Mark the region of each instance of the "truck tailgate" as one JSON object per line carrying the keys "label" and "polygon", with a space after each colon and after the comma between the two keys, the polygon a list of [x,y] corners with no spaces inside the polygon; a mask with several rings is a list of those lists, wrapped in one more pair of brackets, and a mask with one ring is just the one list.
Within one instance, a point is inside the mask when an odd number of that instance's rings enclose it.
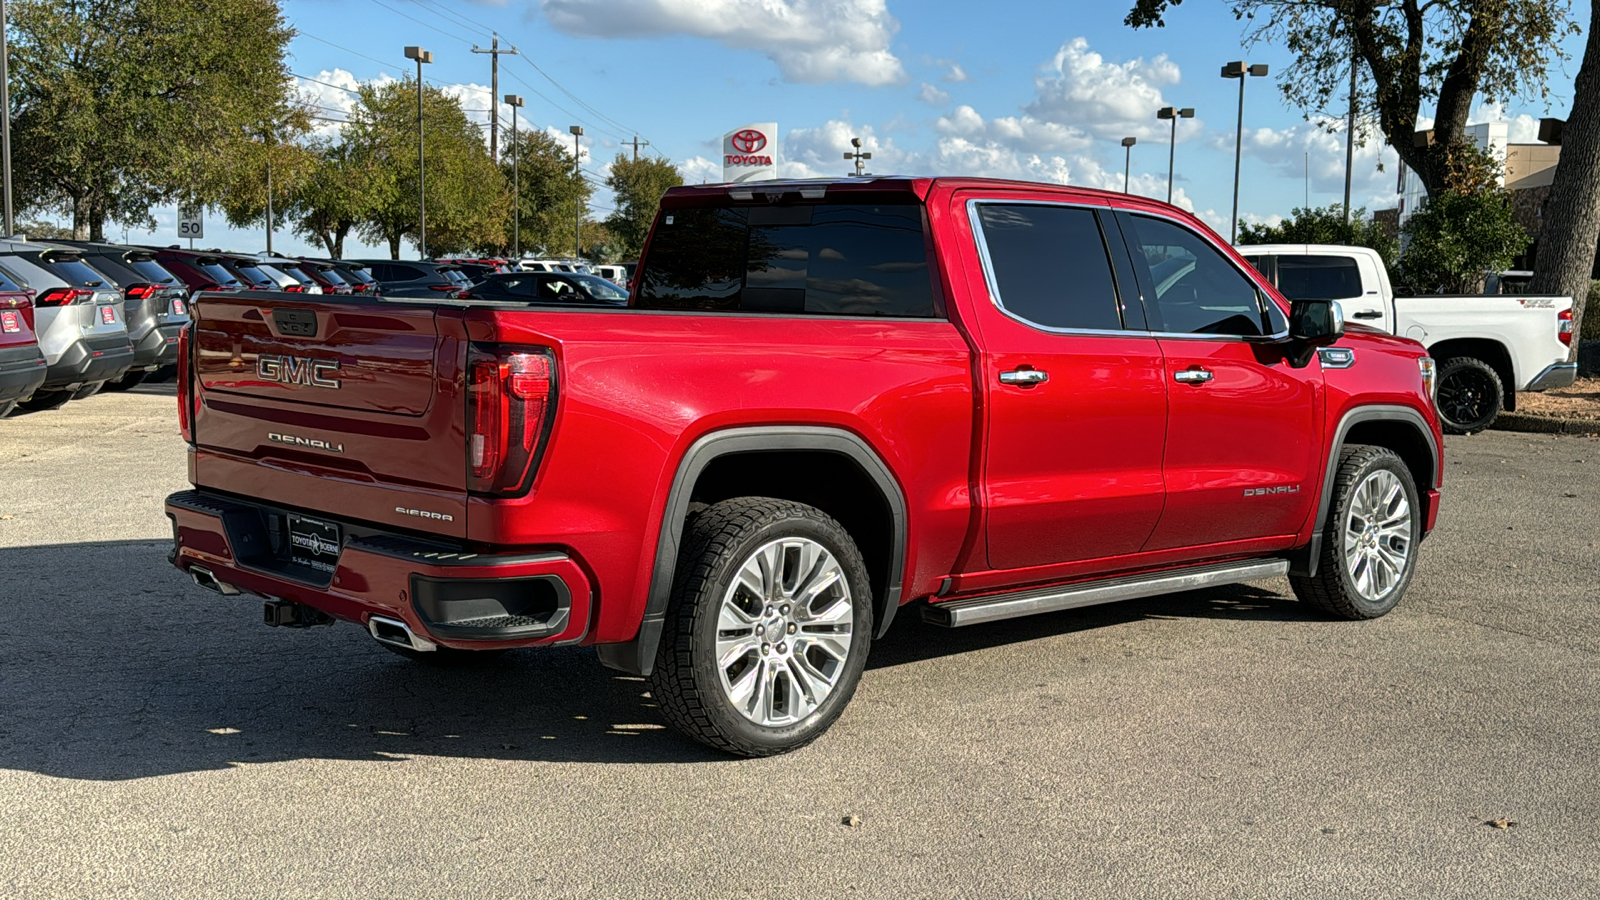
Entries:
{"label": "truck tailgate", "polygon": [[465,534],[467,493],[461,370],[465,337],[459,313],[426,305],[346,298],[325,301],[278,293],[204,293],[193,307],[192,366],[196,392],[194,482],[199,487],[238,493],[300,509],[337,511],[341,517],[458,537]]}

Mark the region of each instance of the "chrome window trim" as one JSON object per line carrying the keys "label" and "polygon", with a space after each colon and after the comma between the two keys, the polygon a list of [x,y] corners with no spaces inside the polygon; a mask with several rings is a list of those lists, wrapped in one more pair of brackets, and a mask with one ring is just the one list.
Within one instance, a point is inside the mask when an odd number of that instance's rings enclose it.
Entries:
{"label": "chrome window trim", "polygon": [[[1264,280],[1265,276],[1252,267],[1241,268],[1228,253],[1224,251],[1214,242],[1182,220],[1161,211],[1142,209],[1118,209],[1129,216],[1143,216],[1159,219],[1188,231],[1219,254],[1223,260],[1255,288],[1258,300],[1272,302],[1263,291],[1261,282],[1256,281],[1258,277]],[[1287,325],[1283,330],[1271,335],[1209,335],[1198,333],[1157,333],[1158,336],[1205,339],[1232,339],[1253,342],[1267,342],[1280,341],[1288,338],[1287,314],[1283,314]]]}
{"label": "chrome window trim", "polygon": [[[982,205],[1017,205],[1059,207],[1085,209],[1094,212],[1111,210],[1110,205],[1079,201],[1061,200],[1013,199],[989,197],[967,199],[969,222],[973,232],[992,305],[1004,316],[1030,328],[1047,333],[1089,336],[1150,337],[1154,334],[1146,330],[1071,328],[1045,325],[1025,318],[1007,309],[1004,304],[995,275],[994,266],[978,209]],[[1106,260],[1113,284],[1118,290],[1115,299],[1120,320],[1126,321],[1125,309],[1115,267],[1109,256]],[[1101,227],[1103,247],[1107,239]],[[1137,285],[1133,294],[1138,297]]]}

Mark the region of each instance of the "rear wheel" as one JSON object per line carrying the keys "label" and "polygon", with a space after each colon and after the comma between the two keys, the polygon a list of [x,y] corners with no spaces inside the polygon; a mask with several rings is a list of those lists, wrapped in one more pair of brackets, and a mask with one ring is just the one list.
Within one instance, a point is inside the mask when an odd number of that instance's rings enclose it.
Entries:
{"label": "rear wheel", "polygon": [[794,750],[816,739],[839,717],[857,687],[870,646],[873,616],[870,582],[859,550],[841,525],[817,509],[794,502],[765,498],[738,498],[713,505],[689,522],[651,680],[652,694],[669,723],[694,740],[739,756],[767,756]]}
{"label": "rear wheel", "polygon": [[30,398],[17,402],[17,407],[26,411],[35,412],[58,409],[72,399],[74,392],[70,390],[37,390]]}
{"label": "rear wheel", "polygon": [[1468,357],[1459,357],[1446,361],[1440,368],[1436,393],[1437,408],[1444,432],[1452,434],[1472,434],[1488,428],[1502,411],[1505,393],[1504,386],[1495,370],[1483,361]]}
{"label": "rear wheel", "polygon": [[1300,600],[1347,619],[1370,619],[1386,614],[1398,604],[1415,570],[1417,545],[1422,536],[1423,516],[1415,484],[1405,463],[1388,448],[1356,445],[1344,450],[1335,482],[1333,512],[1325,526],[1316,576],[1290,576],[1291,587]]}
{"label": "rear wheel", "polygon": [[150,373],[142,369],[130,371],[121,378],[113,381],[105,382],[104,389],[110,391],[125,391],[146,381]]}

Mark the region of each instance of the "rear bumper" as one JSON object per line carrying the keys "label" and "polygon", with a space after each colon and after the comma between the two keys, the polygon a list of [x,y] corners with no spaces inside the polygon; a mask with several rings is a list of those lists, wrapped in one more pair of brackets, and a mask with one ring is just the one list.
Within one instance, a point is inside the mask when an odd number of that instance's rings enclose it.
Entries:
{"label": "rear bumper", "polygon": [[133,344],[133,368],[154,368],[176,362],[178,337],[182,326],[169,326],[165,327],[153,327]]}
{"label": "rear bumper", "polygon": [[106,342],[107,346],[96,346],[86,341],[80,341],[72,344],[54,365],[50,365],[42,387],[49,389],[65,389],[88,383],[113,379],[123,374],[134,364],[134,350],[124,337],[120,343]]}
{"label": "rear bumper", "polygon": [[282,511],[202,491],[186,491],[169,496],[165,509],[175,531],[171,561],[181,570],[200,569],[226,586],[263,596],[302,603],[335,617],[369,627],[374,616],[399,620],[430,642],[466,650],[574,644],[588,633],[593,603],[590,579],[573,559],[561,552],[471,553],[437,542],[363,528],[345,539],[332,573],[323,573],[290,563],[273,551]]}
{"label": "rear bumper", "polygon": [[1548,366],[1532,379],[1525,389],[1527,391],[1540,391],[1568,387],[1574,384],[1578,367],[1576,362],[1559,362]]}
{"label": "rear bumper", "polygon": [[0,403],[7,403],[30,396],[45,380],[47,369],[46,360],[35,343],[26,346],[0,350]]}

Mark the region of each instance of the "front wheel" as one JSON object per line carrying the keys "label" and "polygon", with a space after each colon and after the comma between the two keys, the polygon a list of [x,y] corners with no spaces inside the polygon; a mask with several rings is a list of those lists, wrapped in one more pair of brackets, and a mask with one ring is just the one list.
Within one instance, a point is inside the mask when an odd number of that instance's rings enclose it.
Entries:
{"label": "front wheel", "polygon": [[797,749],[816,739],[839,717],[857,687],[870,646],[873,619],[871,588],[865,565],[852,537],[833,518],[807,505],[769,498],[740,498],[714,504],[688,523],[666,617],[666,624],[651,677],[652,693],[667,721],[687,737],[726,752],[747,757],[769,756]]}
{"label": "front wheel", "polygon": [[17,407],[23,410],[31,412],[38,412],[57,409],[64,405],[73,398],[73,390],[37,390],[28,399],[17,402]]}
{"label": "front wheel", "polygon": [[1440,368],[1436,393],[1436,404],[1444,432],[1451,434],[1473,434],[1488,428],[1502,412],[1505,393],[1503,383],[1494,369],[1483,361],[1468,357],[1459,357],[1446,361]]}
{"label": "front wheel", "polygon": [[1384,615],[1398,604],[1414,572],[1424,519],[1415,484],[1403,460],[1388,448],[1358,445],[1347,448],[1342,455],[1335,483],[1332,515],[1325,526],[1316,576],[1290,576],[1291,585],[1299,600],[1347,619],[1369,619]]}

